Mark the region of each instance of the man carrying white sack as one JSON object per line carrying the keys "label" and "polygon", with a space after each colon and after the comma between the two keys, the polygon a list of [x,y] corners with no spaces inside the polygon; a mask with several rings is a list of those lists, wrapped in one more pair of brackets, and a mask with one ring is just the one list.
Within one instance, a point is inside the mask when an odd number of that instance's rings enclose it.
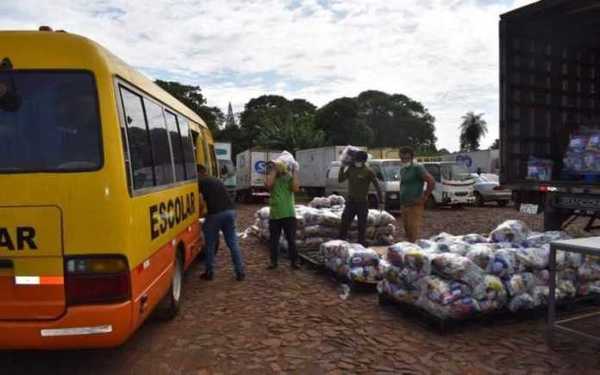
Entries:
{"label": "man carrying white sack", "polygon": [[288,253],[291,263],[292,269],[298,269],[297,261],[296,238],[296,218],[294,193],[300,191],[299,181],[297,171],[297,166],[290,154],[286,163],[286,158],[281,157],[274,161],[269,163],[269,171],[266,179],[265,184],[270,193],[270,217],[269,224],[271,255],[271,264],[266,268],[271,270],[276,269],[278,265],[279,247],[279,241],[282,230],[288,244]]}
{"label": "man carrying white sack", "polygon": [[356,152],[353,165],[341,168],[337,179],[341,183],[348,180],[348,195],[342,217],[339,239],[346,240],[348,235],[348,231],[356,215],[358,222],[358,242],[364,246],[367,246],[365,237],[367,225],[368,209],[368,195],[370,183],[374,185],[377,191],[379,206],[381,211],[384,206],[383,195],[375,174],[371,169],[366,166],[366,162],[368,157],[367,153],[363,151]]}
{"label": "man carrying white sack", "polygon": [[425,202],[428,200],[435,186],[435,180],[425,169],[422,165],[414,163],[414,152],[412,148],[408,147],[404,147],[400,149],[400,156],[402,167],[400,173],[400,201],[402,213],[402,219],[406,237],[408,241],[413,243],[419,239],[423,218]]}

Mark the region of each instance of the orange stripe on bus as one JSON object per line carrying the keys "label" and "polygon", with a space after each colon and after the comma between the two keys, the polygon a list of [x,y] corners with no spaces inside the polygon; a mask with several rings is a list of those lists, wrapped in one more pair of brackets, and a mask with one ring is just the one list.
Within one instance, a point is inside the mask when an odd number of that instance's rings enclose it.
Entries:
{"label": "orange stripe on bus", "polygon": [[40,279],[40,285],[63,285],[64,283],[64,277],[62,276],[41,276]]}

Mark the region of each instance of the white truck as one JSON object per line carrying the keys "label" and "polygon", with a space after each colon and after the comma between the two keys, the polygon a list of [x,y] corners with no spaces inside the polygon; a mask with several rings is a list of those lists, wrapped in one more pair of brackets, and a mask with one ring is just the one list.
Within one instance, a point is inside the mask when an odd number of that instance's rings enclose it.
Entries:
{"label": "white truck", "polygon": [[236,157],[237,173],[236,177],[237,181],[236,188],[236,199],[241,202],[250,202],[255,199],[265,199],[269,197],[269,191],[265,188],[266,166],[267,162],[276,158],[280,155],[282,151],[257,149],[249,149],[240,153]]}
{"label": "white truck", "polygon": [[466,167],[462,164],[454,162],[425,162],[421,163],[432,176],[436,182],[436,184],[431,196],[426,204],[427,208],[434,208],[441,205],[446,206],[461,206],[475,204],[474,186],[475,180]]}
{"label": "white truck", "polygon": [[[228,169],[235,172],[235,168],[232,159],[232,147],[231,143],[227,142],[215,142],[215,151],[218,164],[220,170]],[[225,177],[226,173],[221,173],[221,176],[224,176],[223,181],[227,189],[230,196],[235,197],[236,191],[236,175],[234,174],[228,177]]]}
{"label": "white truck", "polygon": [[499,174],[500,168],[500,157],[499,150],[483,150],[479,151],[463,152],[454,153],[442,156],[442,160],[455,162],[463,165],[468,169],[470,173],[477,173],[479,169],[479,172],[484,173]]}
{"label": "white truck", "polygon": [[[332,162],[339,160],[342,152],[347,146],[329,146],[323,147],[296,151],[296,160],[299,164],[299,176],[301,188],[311,196],[321,196],[325,193],[325,189],[327,184],[327,172]],[[358,147],[361,149],[366,151],[366,147]]]}

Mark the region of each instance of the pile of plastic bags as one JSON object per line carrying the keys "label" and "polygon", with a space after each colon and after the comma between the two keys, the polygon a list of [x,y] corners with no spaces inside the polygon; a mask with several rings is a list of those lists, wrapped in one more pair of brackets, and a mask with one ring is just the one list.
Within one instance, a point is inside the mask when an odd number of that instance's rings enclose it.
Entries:
{"label": "pile of plastic bags", "polygon": [[[319,197],[312,200],[308,205],[295,205],[297,222],[296,243],[298,251],[317,251],[322,243],[338,238],[344,206],[344,197],[332,195],[328,197]],[[369,210],[366,234],[368,246],[379,245],[388,245],[394,243],[395,224],[395,218],[386,211]],[[255,224],[252,228],[253,232],[264,240],[268,240],[270,236],[269,231],[269,207],[264,207],[257,211]],[[357,242],[358,238],[357,223],[356,218],[350,227],[349,238],[350,242]],[[280,240],[282,248],[287,249],[287,243],[282,235]]]}
{"label": "pile of plastic bags", "polygon": [[325,266],[337,274],[353,281],[365,283],[374,283],[381,280],[380,259],[379,255],[372,249],[366,248],[359,244],[346,242],[341,240],[333,240],[322,244],[320,247],[320,252],[325,261]]}
{"label": "pile of plastic bags", "polygon": [[[440,318],[464,319],[473,315],[506,309],[514,312],[546,305],[549,293],[549,274],[548,267],[550,242],[569,238],[562,232],[551,232],[539,233],[531,232],[523,222],[513,220],[502,223],[487,238],[477,234],[458,236],[442,233],[427,240],[420,240],[415,244],[403,242],[390,246],[386,258],[380,265],[384,279],[378,284],[378,292],[393,300],[415,305]],[[593,293],[600,293],[600,260],[578,254],[558,251],[557,256],[557,300]]]}

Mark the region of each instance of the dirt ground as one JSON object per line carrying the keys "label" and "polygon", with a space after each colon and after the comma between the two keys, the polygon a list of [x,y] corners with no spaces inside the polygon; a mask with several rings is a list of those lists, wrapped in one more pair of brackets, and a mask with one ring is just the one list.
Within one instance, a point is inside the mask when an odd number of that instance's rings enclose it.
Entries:
{"label": "dirt ground", "polygon": [[[219,252],[216,279],[209,283],[198,279],[203,267],[196,265],[188,273],[184,287],[184,303],[181,313],[174,321],[167,323],[149,321],[122,347],[110,350],[50,352],[0,352],[0,373],[87,374],[95,373],[118,374],[264,374],[272,373],[321,374],[379,373],[384,374],[593,374],[600,373],[599,345],[561,336],[554,351],[544,344],[544,317],[523,320],[514,319],[466,324],[444,334],[424,324],[420,318],[404,316],[396,308],[378,306],[376,293],[352,292],[347,300],[341,299],[339,286],[329,277],[307,268],[293,272],[284,261],[277,271],[267,271],[268,249],[253,237],[241,241],[248,272],[247,280],[241,283],[234,280],[228,252],[224,249]],[[519,215],[512,208],[489,207],[428,211],[425,220],[425,236],[444,231],[456,234],[488,232],[505,219],[516,218],[525,220],[533,229],[541,230],[541,217]],[[257,204],[239,207],[239,229],[243,230],[252,223]],[[403,235],[400,229],[397,238],[401,240]]]}

